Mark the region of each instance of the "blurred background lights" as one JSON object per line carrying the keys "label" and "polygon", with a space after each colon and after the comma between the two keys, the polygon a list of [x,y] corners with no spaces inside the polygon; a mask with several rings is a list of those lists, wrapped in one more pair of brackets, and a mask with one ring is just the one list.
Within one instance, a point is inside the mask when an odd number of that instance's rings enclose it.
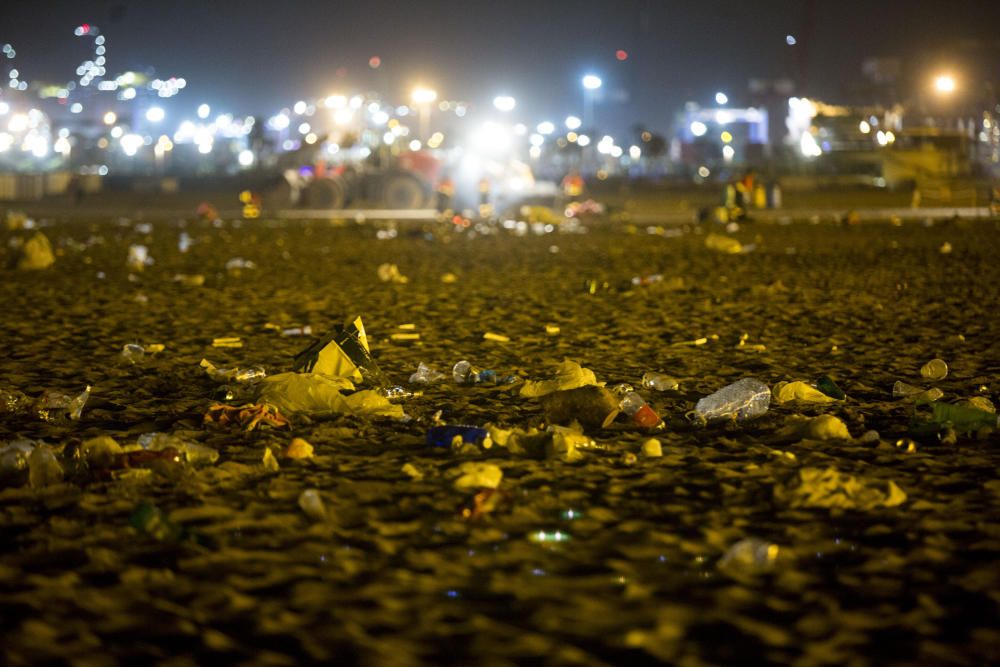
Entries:
{"label": "blurred background lights", "polygon": [[578,129],[582,124],[582,122],[580,118],[576,116],[568,116],[565,120],[565,125],[567,129],[572,130]]}
{"label": "blurred background lights", "polygon": [[689,128],[692,134],[696,137],[700,137],[705,135],[708,129],[705,123],[698,121],[693,121]]}
{"label": "blurred background lights", "polygon": [[145,116],[148,121],[153,122],[159,122],[165,119],[165,112],[163,108],[154,106],[149,108],[146,112]]}
{"label": "blurred background lights", "polygon": [[584,88],[590,90],[594,90],[599,89],[602,85],[602,79],[594,74],[587,74],[582,79],[582,84]]}
{"label": "blurred background lights", "polygon": [[516,107],[516,101],[514,97],[505,95],[494,97],[493,104],[496,109],[503,112],[510,112]]}
{"label": "blurred background lights", "polygon": [[211,113],[211,109],[210,105],[203,103],[198,106],[197,110],[197,114],[198,118],[203,119],[207,119]]}
{"label": "blurred background lights", "polygon": [[957,87],[955,78],[949,74],[941,74],[936,77],[934,81],[934,88],[938,93],[947,95],[953,93]]}
{"label": "blurred background lights", "polygon": [[717,92],[715,95],[715,102],[720,105],[724,105],[728,103],[729,100],[727,95],[722,92]]}
{"label": "blurred background lights", "polygon": [[543,135],[547,135],[551,134],[555,131],[555,127],[553,123],[549,121],[543,121],[537,125],[536,129],[539,134]]}

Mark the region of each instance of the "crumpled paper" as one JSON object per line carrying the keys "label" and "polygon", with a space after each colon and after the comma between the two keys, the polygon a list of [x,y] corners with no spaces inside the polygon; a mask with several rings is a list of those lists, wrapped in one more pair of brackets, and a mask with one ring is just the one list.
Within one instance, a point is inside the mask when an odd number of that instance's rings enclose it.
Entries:
{"label": "crumpled paper", "polygon": [[820,415],[812,418],[793,417],[775,435],[777,439],[785,441],[804,440],[826,441],[831,440],[850,440],[851,436],[845,423],[837,417],[832,415]]}
{"label": "crumpled paper", "polygon": [[18,259],[17,268],[23,270],[38,270],[47,268],[56,262],[49,239],[43,233],[39,231],[26,241],[21,249],[20,255]]}
{"label": "crumpled paper", "polygon": [[599,386],[604,386],[604,382],[598,382],[593,371],[582,367],[577,363],[568,359],[558,364],[552,378],[546,380],[525,382],[520,392],[521,397],[535,398],[549,394],[556,391],[568,390],[590,385]]}
{"label": "crumpled paper", "polygon": [[866,510],[899,506],[907,500],[907,494],[892,481],[884,482],[842,473],[833,468],[819,468],[812,467],[800,469],[797,480],[786,486],[777,486],[774,491],[775,500],[795,508],[832,508]]}

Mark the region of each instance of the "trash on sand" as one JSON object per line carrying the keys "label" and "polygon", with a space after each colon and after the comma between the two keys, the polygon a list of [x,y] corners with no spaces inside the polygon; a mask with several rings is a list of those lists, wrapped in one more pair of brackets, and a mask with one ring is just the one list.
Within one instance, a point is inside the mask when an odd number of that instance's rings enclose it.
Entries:
{"label": "trash on sand", "polygon": [[138,244],[129,245],[126,263],[127,267],[135,272],[142,271],[145,267],[153,264],[153,259],[149,254],[147,246]]}
{"label": "trash on sand", "polygon": [[771,570],[777,561],[780,549],[778,545],[758,538],[745,538],[732,545],[719,560],[718,567],[723,570],[735,573],[755,573]]}
{"label": "trash on sand", "polygon": [[173,277],[173,281],[185,287],[200,287],[204,285],[205,281],[205,276],[202,274],[175,274]]}
{"label": "trash on sand", "polygon": [[309,324],[302,327],[295,327],[282,329],[280,333],[285,337],[295,337],[308,335],[312,335],[312,328]]}
{"label": "trash on sand", "polygon": [[225,265],[226,271],[237,275],[244,270],[252,270],[257,268],[257,264],[251,260],[248,260],[240,257],[236,257],[228,260]]}
{"label": "trash on sand", "polygon": [[64,471],[51,448],[43,444],[37,444],[26,459],[29,469],[29,483],[32,488],[39,488],[60,483],[63,479]]}
{"label": "trash on sand", "polygon": [[0,486],[21,486],[28,482],[28,458],[38,443],[25,439],[21,439],[0,445]]}
{"label": "trash on sand", "polygon": [[269,447],[265,446],[262,460],[262,464],[265,470],[269,472],[277,472],[280,468],[279,464],[272,451]]}
{"label": "trash on sand", "polygon": [[318,491],[314,489],[306,489],[298,496],[298,505],[303,512],[310,518],[316,521],[325,521],[328,517],[327,511],[322,499]]}
{"label": "trash on sand", "polygon": [[314,373],[295,373],[289,372],[266,377],[257,384],[259,401],[270,405],[287,414],[301,413],[318,414],[350,414],[369,417],[385,417],[399,420],[407,418],[402,407],[391,403],[384,394],[376,390],[364,390],[346,394],[341,392],[354,390],[354,385],[349,378]]}
{"label": "trash on sand", "polygon": [[39,270],[47,268],[56,262],[49,240],[43,233],[39,231],[26,241],[20,249],[20,251],[17,262],[17,268],[21,270]]}
{"label": "trash on sand", "polygon": [[174,543],[186,541],[198,542],[197,536],[170,520],[167,515],[153,504],[147,501],[142,501],[135,508],[129,518],[130,525],[138,532],[161,542]]}
{"label": "trash on sand", "polygon": [[727,254],[739,254],[744,252],[744,246],[737,240],[731,237],[716,233],[709,233],[705,239],[705,244],[706,248]]}
{"label": "trash on sand", "polygon": [[646,429],[662,428],[664,424],[660,417],[644,399],[627,385],[620,385],[617,392],[620,398],[621,411],[632,419],[634,424]]}
{"label": "trash on sand", "polygon": [[538,459],[557,459],[569,462],[577,461],[583,457],[580,448],[593,448],[595,442],[575,428],[554,426],[544,431],[533,428],[526,429],[518,428],[505,429],[492,424],[487,424],[486,428],[494,445],[505,448],[512,455]]}
{"label": "trash on sand", "polygon": [[490,435],[487,429],[468,425],[442,425],[430,427],[426,435],[426,441],[428,445],[438,447],[451,447],[456,444],[465,443],[484,446],[488,449],[491,445]]}
{"label": "trash on sand", "polygon": [[652,438],[644,441],[641,446],[641,452],[644,457],[650,458],[663,457],[661,442],[658,439]]}
{"label": "trash on sand", "polygon": [[213,339],[213,347],[222,348],[239,348],[243,347],[243,343],[240,337],[218,337]]}
{"label": "trash on sand", "polygon": [[777,404],[781,404],[794,401],[806,403],[811,403],[820,404],[837,402],[836,399],[820,391],[816,388],[803,381],[796,381],[790,382],[782,381],[775,384],[772,390],[772,397]]}
{"label": "trash on sand", "polygon": [[301,438],[293,438],[285,451],[284,456],[290,459],[303,459],[312,458],[314,454],[314,448],[309,442]]}
{"label": "trash on sand", "polygon": [[703,421],[732,418],[738,420],[751,419],[765,414],[769,408],[771,396],[771,392],[767,385],[760,381],[752,378],[744,378],[719,390],[712,394],[699,400],[695,408],[695,415]]}
{"label": "trash on sand", "polygon": [[935,387],[926,389],[909,385],[900,381],[898,381],[893,384],[892,394],[894,398],[905,398],[919,404],[922,403],[930,403],[938,400],[944,395],[942,391]]}
{"label": "trash on sand", "polygon": [[916,425],[916,430],[924,429],[938,431],[950,428],[960,434],[977,433],[984,430],[993,431],[1000,428],[1000,420],[995,413],[977,408],[963,405],[939,402],[931,402],[930,406],[932,410],[932,415],[929,423]]}
{"label": "trash on sand", "polygon": [[81,458],[91,468],[99,469],[111,467],[114,463],[117,457],[123,453],[121,446],[110,436],[105,435],[92,438],[83,442],[78,450]]}
{"label": "trash on sand", "polygon": [[550,324],[545,324],[545,333],[551,336],[558,335],[561,330],[559,326]]}
{"label": "trash on sand", "polygon": [[946,378],[949,371],[947,363],[943,359],[935,358],[923,365],[920,370],[921,377],[927,380],[934,381],[939,381]]}
{"label": "trash on sand", "polygon": [[607,428],[614,420],[621,410],[619,399],[605,387],[590,385],[566,390],[553,391],[539,396],[547,422],[554,424],[569,424],[576,421],[586,427],[595,428]]}
{"label": "trash on sand", "polygon": [[463,507],[461,514],[464,519],[471,520],[477,520],[511,503],[512,499],[510,494],[502,489],[492,488],[482,488],[473,497],[470,503]]}
{"label": "trash on sand", "polygon": [[845,423],[837,417],[832,415],[820,415],[812,418],[800,417],[790,418],[786,425],[775,434],[776,439],[789,441],[796,440],[814,440],[818,441],[839,440],[850,440],[851,436]]}
{"label": "trash on sand", "polygon": [[502,480],[503,473],[500,467],[494,464],[474,462],[465,462],[454,469],[450,474],[458,474],[453,483],[454,488],[461,491],[468,491],[486,488],[491,489],[496,489]]}
{"label": "trash on sand", "polygon": [[66,417],[72,420],[79,420],[82,415],[82,411],[90,396],[91,388],[89,384],[82,392],[75,396],[52,390],[46,390],[35,400],[33,408],[38,417],[45,421],[51,421]]}
{"label": "trash on sand", "polygon": [[538,381],[526,381],[519,392],[522,397],[535,398],[557,391],[563,391],[591,385],[604,387],[604,382],[598,382],[593,371],[582,367],[577,363],[568,359],[558,364],[551,378],[546,380]]}
{"label": "trash on sand", "polygon": [[488,369],[481,370],[473,366],[466,360],[461,360],[454,365],[453,370],[453,377],[457,384],[469,384],[474,385],[479,384],[496,385],[516,383],[518,379],[517,376],[499,376],[494,370]]}
{"label": "trash on sand", "polygon": [[388,282],[400,284],[405,284],[409,281],[407,277],[401,274],[397,265],[389,263],[383,263],[378,267],[377,272],[378,277],[381,282]]}
{"label": "trash on sand", "polygon": [[418,365],[417,370],[409,378],[409,384],[430,384],[445,379],[446,375],[429,367],[421,361]]}
{"label": "trash on sand", "polygon": [[340,378],[350,378],[356,383],[367,382],[377,387],[389,385],[372,356],[362,320],[359,316],[349,320],[345,326],[335,329],[297,355],[294,364],[294,370],[301,373],[314,373]]}
{"label": "trash on sand", "polygon": [[824,375],[817,380],[815,384],[816,389],[830,397],[839,400],[846,400],[846,395],[833,379],[828,376]]}
{"label": "trash on sand", "polygon": [[219,452],[214,449],[171,434],[153,432],[139,436],[137,441],[139,446],[146,450],[153,451],[161,451],[169,449],[174,449],[181,453],[187,463],[196,466],[216,463],[219,457]]}
{"label": "trash on sand", "polygon": [[679,381],[673,377],[665,374],[653,372],[646,372],[641,379],[641,384],[644,388],[659,391],[676,391],[679,387]]}
{"label": "trash on sand", "polygon": [[412,342],[420,340],[421,336],[420,332],[395,332],[390,335],[390,340],[397,342]]}
{"label": "trash on sand", "polygon": [[261,403],[236,406],[217,404],[210,406],[204,417],[204,423],[217,423],[221,425],[237,424],[243,427],[248,431],[252,431],[259,425],[264,424],[279,428],[290,426],[288,419],[281,415],[276,406]]}
{"label": "trash on sand", "polygon": [[202,359],[200,365],[211,379],[219,383],[252,383],[258,381],[267,376],[264,368],[260,366],[253,366],[248,368],[242,369],[236,367],[232,368],[218,368],[206,359]]}
{"label": "trash on sand", "polygon": [[491,332],[485,332],[482,339],[495,342],[510,342],[510,338],[508,336]]}
{"label": "trash on sand", "polygon": [[810,467],[801,469],[789,485],[775,487],[774,494],[777,500],[794,508],[805,507],[833,508],[867,510],[886,507],[895,507],[906,501],[908,495],[892,481],[872,480],[839,472],[833,468],[822,468]]}

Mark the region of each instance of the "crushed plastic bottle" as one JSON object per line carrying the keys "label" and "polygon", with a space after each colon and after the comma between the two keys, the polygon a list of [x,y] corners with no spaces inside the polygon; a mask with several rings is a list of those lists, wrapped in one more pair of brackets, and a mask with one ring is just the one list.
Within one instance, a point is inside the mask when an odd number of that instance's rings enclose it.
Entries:
{"label": "crushed plastic bottle", "polygon": [[920,370],[920,374],[924,379],[932,381],[940,381],[947,377],[949,370],[947,363],[943,359],[935,358],[925,364]]}
{"label": "crushed plastic bottle", "polygon": [[761,572],[769,570],[776,564],[780,549],[778,545],[758,538],[747,538],[737,542],[730,547],[719,561],[718,566],[723,569],[728,569],[738,572]]}
{"label": "crushed plastic bottle", "polygon": [[625,414],[638,426],[649,429],[659,428],[663,427],[663,421],[659,416],[638,393],[634,391],[627,385],[621,385],[613,390],[621,399],[621,411]]}
{"label": "crushed plastic bottle", "polygon": [[676,391],[679,387],[679,382],[677,379],[665,374],[653,372],[647,372],[642,376],[641,383],[644,388],[659,391]]}
{"label": "crushed plastic bottle", "polygon": [[712,394],[699,400],[695,408],[695,414],[701,419],[705,421],[730,418],[741,420],[756,418],[766,413],[769,407],[771,396],[770,388],[762,382],[753,378],[744,378],[719,390]]}
{"label": "crushed plastic bottle", "polygon": [[489,437],[488,429],[467,425],[444,425],[431,427],[428,431],[426,437],[426,444],[437,447],[451,447],[453,442],[458,438],[464,443],[479,445],[484,443]]}
{"label": "crushed plastic bottle", "polygon": [[140,447],[149,451],[163,451],[174,449],[181,453],[187,463],[196,466],[213,464],[219,459],[219,452],[212,448],[166,433],[154,432],[140,435],[137,441]]}
{"label": "crushed plastic bottle", "polygon": [[498,376],[496,372],[488,369],[482,370],[472,366],[471,363],[465,360],[461,360],[454,365],[453,370],[453,376],[457,384],[488,384],[492,385],[509,384],[516,382],[517,376]]}
{"label": "crushed plastic bottle", "polygon": [[444,374],[429,367],[421,361],[418,365],[417,371],[410,375],[409,384],[430,384],[441,380],[445,378]]}
{"label": "crushed plastic bottle", "polygon": [[409,399],[419,395],[422,392],[415,392],[399,385],[393,385],[395,386],[381,387],[375,391],[389,400],[400,400]]}
{"label": "crushed plastic bottle", "polygon": [[251,270],[257,268],[257,264],[251,260],[249,260],[239,257],[235,257],[228,260],[225,265],[225,269],[230,272],[238,272],[242,270]]}
{"label": "crushed plastic bottle", "polygon": [[74,396],[51,390],[45,391],[35,402],[34,408],[39,418],[45,421],[51,421],[66,417],[72,420],[79,420],[83,409],[90,396],[91,388],[89,384],[81,394]]}
{"label": "crushed plastic bottle", "polygon": [[138,344],[130,343],[124,345],[120,354],[120,358],[124,363],[135,364],[142,360],[145,355],[145,350],[143,346]]}
{"label": "crushed plastic bottle", "polygon": [[319,492],[315,489],[307,489],[300,494],[298,500],[298,504],[304,513],[312,519],[318,521],[325,521],[327,518],[327,511]]}
{"label": "crushed plastic bottle", "polygon": [[261,366],[252,366],[244,369],[236,368],[217,368],[205,358],[200,362],[200,366],[205,369],[206,374],[214,381],[222,383],[252,384],[266,377],[266,370]]}

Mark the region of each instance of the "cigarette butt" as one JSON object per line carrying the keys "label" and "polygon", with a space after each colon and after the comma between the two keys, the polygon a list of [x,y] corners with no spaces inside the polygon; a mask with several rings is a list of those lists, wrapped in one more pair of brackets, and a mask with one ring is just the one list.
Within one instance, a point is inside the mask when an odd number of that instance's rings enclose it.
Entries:
{"label": "cigarette butt", "polygon": [[498,342],[509,342],[510,338],[507,336],[490,332],[484,333],[483,339]]}

